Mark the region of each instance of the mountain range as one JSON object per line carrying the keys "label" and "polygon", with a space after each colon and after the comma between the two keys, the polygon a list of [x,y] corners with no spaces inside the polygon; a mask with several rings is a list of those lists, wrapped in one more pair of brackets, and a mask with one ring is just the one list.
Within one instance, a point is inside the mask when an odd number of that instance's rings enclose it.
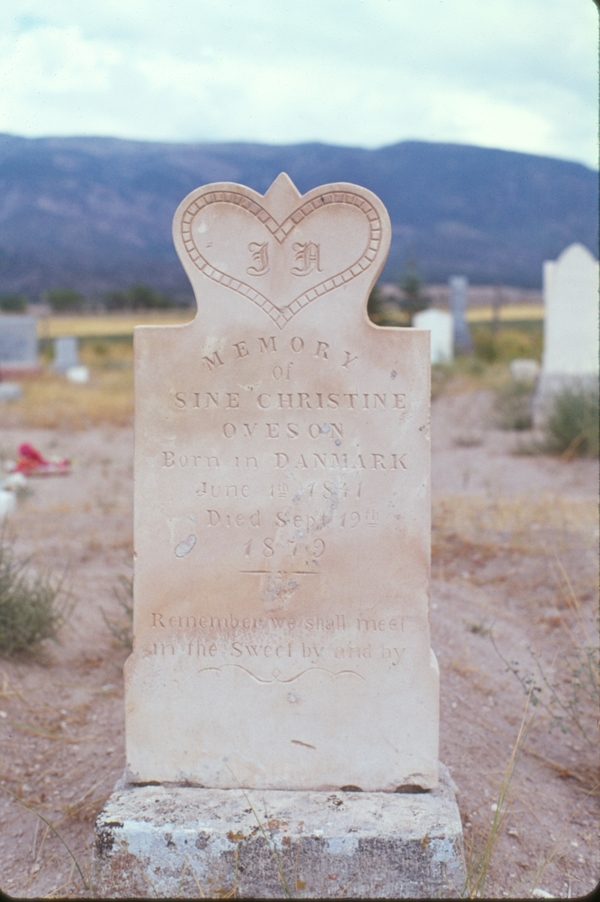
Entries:
{"label": "mountain range", "polygon": [[194,188],[213,181],[242,182],[263,194],[281,171],[287,172],[302,193],[321,184],[339,181],[356,183],[375,192],[388,207],[393,228],[392,247],[381,279],[392,282],[406,271],[407,261],[413,261],[425,282],[443,282],[452,274],[465,274],[473,284],[502,284],[538,289],[544,259],[554,259],[571,242],[581,242],[597,255],[598,225],[598,172],[581,164],[542,156],[463,145],[410,141],[372,150],[315,143],[284,146],[245,143],[207,144],[158,143],[93,137],[35,138],[0,135],[0,293],[23,292],[35,301],[47,288],[72,287],[91,297],[141,281],[184,301],[192,299],[191,289],[173,248],[170,223],[178,203]]}

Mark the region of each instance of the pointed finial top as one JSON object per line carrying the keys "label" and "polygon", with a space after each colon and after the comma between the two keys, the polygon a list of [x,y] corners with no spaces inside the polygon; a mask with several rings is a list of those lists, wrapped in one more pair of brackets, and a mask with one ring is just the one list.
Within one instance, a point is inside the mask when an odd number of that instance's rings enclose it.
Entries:
{"label": "pointed finial top", "polygon": [[295,208],[301,195],[291,179],[284,171],[273,181],[264,196],[269,208],[276,219],[283,220],[289,211]]}

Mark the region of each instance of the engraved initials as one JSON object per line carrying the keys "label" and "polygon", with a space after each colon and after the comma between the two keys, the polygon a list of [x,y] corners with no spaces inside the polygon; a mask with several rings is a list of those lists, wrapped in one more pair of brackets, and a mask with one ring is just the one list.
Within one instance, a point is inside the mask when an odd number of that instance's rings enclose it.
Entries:
{"label": "engraved initials", "polygon": [[295,254],[295,259],[298,265],[291,269],[291,274],[297,276],[304,276],[316,271],[321,273],[320,258],[320,245],[313,242],[299,243],[293,243],[293,250]]}
{"label": "engraved initials", "polygon": [[253,242],[247,245],[255,265],[247,268],[246,272],[251,275],[257,276],[266,274],[269,270],[268,249],[268,242],[261,243]]}

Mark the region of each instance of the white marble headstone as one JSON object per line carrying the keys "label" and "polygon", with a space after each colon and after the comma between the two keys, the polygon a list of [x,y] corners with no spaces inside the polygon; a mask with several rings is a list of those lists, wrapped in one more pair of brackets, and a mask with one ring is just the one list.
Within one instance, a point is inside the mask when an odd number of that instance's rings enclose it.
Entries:
{"label": "white marble headstone", "polygon": [[0,314],[0,369],[28,371],[26,370],[38,368],[38,343],[35,317],[30,315],[8,314]]}
{"label": "white marble headstone", "polygon": [[134,650],[126,665],[126,734],[128,773],[133,782],[177,781],[217,788],[330,789],[350,786],[392,792],[401,786],[434,787],[438,768],[438,669],[430,645],[428,617],[430,539],[429,334],[417,329],[378,328],[367,319],[367,299],[387,256],[391,232],[388,214],[379,199],[363,188],[341,183],[319,187],[302,196],[283,173],[263,196],[244,186],[224,182],[196,189],[181,203],[174,220],[174,243],[198,299],[198,317],[187,325],[136,328]]}
{"label": "white marble headstone", "polygon": [[542,427],[551,409],[553,399],[562,389],[598,391],[599,353],[598,324],[598,301],[599,271],[598,262],[582,244],[573,244],[562,252],[556,261],[545,261],[543,271],[544,303],[544,346],[541,371],[534,399],[533,409],[535,424]]}
{"label": "white marble headstone", "polygon": [[542,369],[544,375],[556,374],[565,375],[589,375],[598,373],[598,293],[599,273],[598,262],[582,244],[572,244],[554,261],[545,261],[543,270],[544,288],[544,345]]}
{"label": "white marble headstone", "polygon": [[449,288],[449,305],[453,319],[454,329],[454,347],[456,351],[463,352],[472,350],[472,341],[469,328],[466,317],[468,285],[468,279],[464,276],[455,275],[450,277],[448,282]]}
{"label": "white marble headstone", "polygon": [[415,314],[413,318],[413,324],[415,328],[427,330],[431,332],[431,364],[451,363],[453,359],[454,334],[453,316],[444,310],[432,308]]}
{"label": "white marble headstone", "polygon": [[56,338],[54,342],[54,359],[53,366],[56,371],[61,372],[65,372],[71,368],[79,366],[78,343],[78,339],[73,336],[62,336]]}

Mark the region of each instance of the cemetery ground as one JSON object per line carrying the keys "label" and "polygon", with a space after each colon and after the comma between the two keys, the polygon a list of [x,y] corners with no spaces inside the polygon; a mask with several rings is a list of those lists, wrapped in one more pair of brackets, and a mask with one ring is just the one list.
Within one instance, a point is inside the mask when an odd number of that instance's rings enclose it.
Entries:
{"label": "cemetery ground", "polygon": [[[441,670],[440,756],[457,784],[470,879],[459,891],[470,897],[576,897],[592,891],[599,879],[598,811],[600,790],[598,769],[597,460],[566,456],[515,453],[533,447],[531,433],[498,429],[493,398],[509,382],[508,366],[489,352],[490,363],[464,361],[435,373],[432,418],[433,512],[431,614],[432,642]],[[45,454],[73,458],[71,475],[32,479],[5,531],[18,555],[32,555],[32,566],[61,580],[65,600],[74,606],[56,641],[47,640],[29,653],[0,657],[0,889],[16,897],[94,896],[91,850],[94,821],[124,766],[123,664],[126,658],[132,549],[132,375],[130,342],[97,340],[82,344],[81,357],[92,373],[88,385],[75,385],[49,371],[24,383],[24,400],[3,405],[0,450],[5,459],[14,457],[18,443],[28,441]],[[250,794],[267,834],[274,828],[256,790]],[[530,335],[515,332],[507,341],[531,341]],[[229,894],[236,895],[233,868]]]}

